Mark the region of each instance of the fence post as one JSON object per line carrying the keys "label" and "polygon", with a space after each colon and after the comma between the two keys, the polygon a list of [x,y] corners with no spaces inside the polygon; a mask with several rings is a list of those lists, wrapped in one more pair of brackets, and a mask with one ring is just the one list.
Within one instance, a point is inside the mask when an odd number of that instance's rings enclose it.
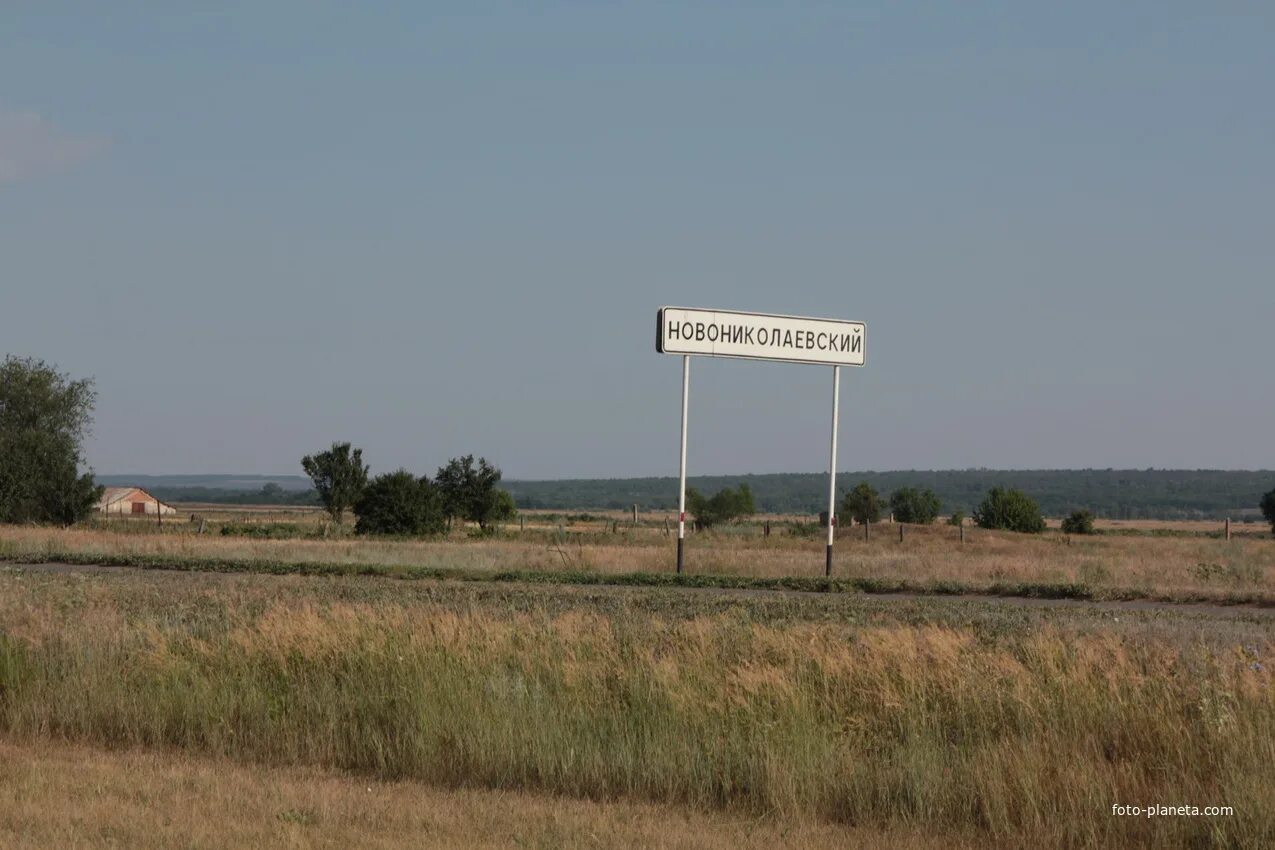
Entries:
{"label": "fence post", "polygon": [[963,545],[966,539],[965,527],[963,522],[959,527],[960,535],[960,543]]}
{"label": "fence post", "polygon": [[899,542],[902,543],[904,542],[904,532],[905,526],[900,523],[899,526]]}
{"label": "fence post", "polygon": [[1225,538],[1228,542],[1232,539],[1231,524],[1231,520],[1228,516],[1225,521]]}
{"label": "fence post", "polygon": [[870,521],[865,519],[863,523],[864,533],[864,540],[867,541],[870,539]]}

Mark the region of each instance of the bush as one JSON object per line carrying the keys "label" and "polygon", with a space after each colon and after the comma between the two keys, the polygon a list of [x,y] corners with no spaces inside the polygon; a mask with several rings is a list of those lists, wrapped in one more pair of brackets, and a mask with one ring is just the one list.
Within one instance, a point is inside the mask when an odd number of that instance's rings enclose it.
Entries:
{"label": "bush", "polygon": [[1037,502],[1018,490],[998,487],[993,487],[974,513],[974,520],[981,528],[1006,530],[1024,533],[1039,533],[1044,531],[1046,526]]}
{"label": "bush", "polygon": [[881,514],[881,500],[877,491],[866,482],[862,482],[845,494],[840,510],[841,514],[861,524],[879,522]]}
{"label": "bush", "polygon": [[958,527],[964,524],[965,518],[964,512],[960,510],[957,510],[952,513],[947,522],[950,526]]}
{"label": "bush", "polygon": [[1263,516],[1271,523],[1272,529],[1272,533],[1275,534],[1275,489],[1264,495],[1260,505]]}
{"label": "bush", "polygon": [[923,524],[930,524],[937,518],[941,508],[941,502],[935,493],[929,489],[923,490],[911,487],[904,487],[894,492],[890,498],[891,510],[896,521],[904,523]]}
{"label": "bush", "polygon": [[1094,514],[1088,510],[1078,510],[1063,519],[1061,529],[1065,534],[1078,535],[1089,535],[1094,534]]}
{"label": "bush", "polygon": [[755,503],[753,495],[748,485],[744,482],[736,491],[726,487],[708,499],[693,488],[688,488],[686,495],[687,507],[697,523],[706,528],[755,514]]}
{"label": "bush", "polygon": [[366,487],[354,508],[357,519],[355,531],[360,534],[381,534],[422,536],[442,533],[446,529],[440,494],[428,478],[417,478],[405,470],[400,470],[375,477]]}

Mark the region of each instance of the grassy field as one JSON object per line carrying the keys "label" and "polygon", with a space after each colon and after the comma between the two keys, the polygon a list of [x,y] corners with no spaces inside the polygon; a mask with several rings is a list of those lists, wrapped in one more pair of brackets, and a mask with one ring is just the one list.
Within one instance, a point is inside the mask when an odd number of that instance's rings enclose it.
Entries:
{"label": "grassy field", "polygon": [[[477,578],[515,571],[584,577],[594,581],[636,574],[666,574],[672,571],[673,538],[665,535],[663,517],[640,516],[636,526],[622,516],[530,514],[525,527],[512,523],[495,536],[473,537],[477,530],[458,530],[439,540],[368,540],[326,527],[317,511],[294,510],[282,513],[239,510],[205,514],[205,533],[189,521],[169,521],[160,529],[152,522],[116,521],[70,530],[0,526],[0,559],[15,562],[38,560],[100,561],[121,564],[284,569],[318,565],[331,570],[378,572],[405,577],[441,574]],[[1069,538],[1054,530],[1043,535],[1022,535],[967,529],[963,545],[957,529],[946,526],[906,527],[901,542],[897,525],[879,525],[865,542],[857,529],[845,529],[839,540],[834,576],[860,589],[961,591],[1086,597],[1275,602],[1275,539],[1265,526],[1239,527],[1233,540],[1221,539],[1217,523],[1136,523],[1103,525],[1104,534]],[[768,538],[757,523],[689,536],[687,560],[689,575],[766,580],[823,577],[822,530],[791,518],[774,518]]]}
{"label": "grassy field", "polygon": [[314,848],[384,850],[435,848],[702,848],[706,850],[770,850],[775,847],[852,847],[876,850],[944,850],[985,845],[954,843],[912,831],[857,829],[817,823],[790,823],[627,801],[600,802],[515,791],[438,788],[408,781],[387,781],[323,769],[249,767],[224,759],[192,758],[181,753],[119,750],[51,743],[0,743],[0,845],[11,850],[46,850],[50,848],[123,847],[139,850],[262,848]]}
{"label": "grassy field", "polygon": [[[383,793],[515,792],[597,803],[578,812],[582,822],[602,823],[627,807],[671,813],[646,822],[633,815],[635,845],[649,828],[668,846],[726,844],[743,817],[811,844],[846,845],[860,839],[905,846],[918,834],[959,844],[1070,846],[1268,846],[1275,838],[1270,789],[1275,788],[1275,619],[1259,611],[1212,612],[1033,607],[958,600],[889,600],[851,595],[765,595],[641,588],[571,587],[136,571],[52,573],[0,568],[0,736],[23,752],[43,753],[51,743],[178,755],[206,773],[264,767],[391,781]],[[1115,803],[1233,807],[1227,817],[1114,817]],[[7,801],[0,823],[24,822],[38,832],[32,801],[80,793],[66,780],[50,780],[25,801]],[[501,806],[467,817],[500,844],[510,819]],[[281,812],[314,808],[259,800],[246,808],[274,831]],[[157,755],[146,781],[157,789],[174,766]],[[107,772],[135,757],[112,752],[96,758]],[[719,825],[698,834],[692,816]]]}

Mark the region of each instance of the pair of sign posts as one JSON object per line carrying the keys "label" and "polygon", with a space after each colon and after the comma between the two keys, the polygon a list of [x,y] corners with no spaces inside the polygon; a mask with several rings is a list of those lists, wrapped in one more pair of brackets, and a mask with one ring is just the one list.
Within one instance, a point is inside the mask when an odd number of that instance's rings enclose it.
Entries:
{"label": "pair of sign posts", "polygon": [[684,566],[686,467],[690,357],[695,356],[723,357],[823,365],[831,365],[833,369],[832,420],[829,471],[829,503],[825,574],[831,576],[836,504],[835,473],[837,447],[840,366],[864,366],[866,361],[866,326],[861,322],[689,308],[665,307],[658,311],[657,352],[667,354],[680,354],[683,359],[677,555],[677,572],[682,574]]}

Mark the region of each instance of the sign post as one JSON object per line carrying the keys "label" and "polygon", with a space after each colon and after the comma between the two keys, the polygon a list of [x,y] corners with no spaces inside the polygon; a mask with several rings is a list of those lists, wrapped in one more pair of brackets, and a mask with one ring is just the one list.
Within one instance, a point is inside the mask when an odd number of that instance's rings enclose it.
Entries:
{"label": "sign post", "polygon": [[836,500],[835,473],[837,449],[839,406],[840,365],[833,365],[833,376],[832,415],[829,475],[829,491],[828,528],[826,554],[825,577],[831,577],[836,521]]}
{"label": "sign post", "polygon": [[866,365],[866,325],[861,322],[689,308],[663,307],[657,313],[657,352],[683,355],[681,435],[679,475],[677,573],[684,571],[684,557],[687,432],[690,356],[724,357],[826,365],[833,365],[832,429],[830,451],[828,528],[825,575],[831,576],[836,517],[835,473],[838,431],[840,367]]}
{"label": "sign post", "polygon": [[684,566],[684,544],[686,509],[685,504],[688,415],[689,383],[690,355],[683,355],[680,455],[679,486],[679,495],[678,508],[679,512],[676,573],[682,574]]}

